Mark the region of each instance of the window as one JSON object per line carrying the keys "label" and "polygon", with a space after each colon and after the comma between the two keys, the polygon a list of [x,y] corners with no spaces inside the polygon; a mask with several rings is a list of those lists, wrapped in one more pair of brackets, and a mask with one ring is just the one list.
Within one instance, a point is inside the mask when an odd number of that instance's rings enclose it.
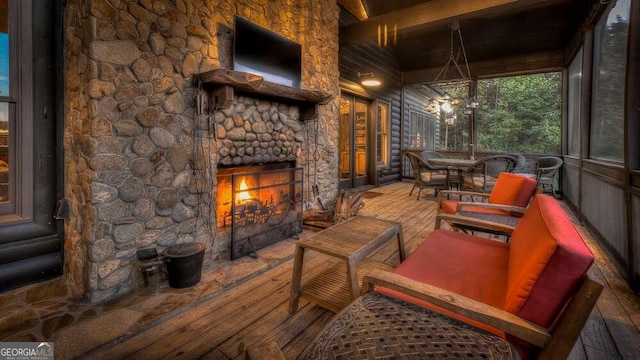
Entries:
{"label": "window", "polygon": [[435,139],[435,117],[426,113],[419,112],[412,110],[410,113],[409,136],[409,148],[434,149]]}
{"label": "window", "polygon": [[9,194],[10,175],[9,168],[9,145],[10,141],[9,136],[9,102],[0,101],[0,207],[0,213],[5,213],[11,211],[10,200],[12,198]]}
{"label": "window", "polygon": [[582,71],[582,64],[583,50],[581,48],[569,66],[568,75],[567,122],[567,143],[568,141],[567,151],[569,155],[578,156],[580,155],[580,121],[581,93]]}
{"label": "window", "polygon": [[13,187],[13,175],[10,171],[9,164],[14,163],[8,158],[14,153],[9,149],[15,145],[11,139],[9,134],[13,134],[14,120],[10,113],[10,109],[13,108],[13,103],[10,90],[10,83],[12,76],[10,69],[14,62],[11,58],[11,53],[9,47],[9,4],[5,1],[0,3],[0,214],[6,214],[14,211],[14,196],[10,192],[10,186]]}
{"label": "window", "polygon": [[21,189],[31,189],[33,185],[32,166],[33,153],[26,149],[31,149],[34,130],[32,111],[32,90],[31,83],[32,75],[30,66],[19,66],[19,64],[28,64],[31,59],[31,43],[30,32],[25,30],[23,25],[31,23],[31,1],[0,1],[0,223],[14,223],[28,220],[32,218],[33,200],[33,191],[21,191]]}
{"label": "window", "polygon": [[477,123],[477,151],[512,152],[538,154],[560,154],[561,140],[561,77],[559,72],[552,72],[479,80],[478,85],[478,99],[479,103]]}
{"label": "window", "polygon": [[623,148],[624,132],[625,90],[627,47],[627,42],[629,27],[630,0],[617,0],[610,3],[604,15],[598,22],[594,30],[594,47],[592,95],[592,114],[590,134],[590,157],[597,159],[622,162],[624,157]]}
{"label": "window", "polygon": [[389,104],[380,102],[378,102],[377,105],[376,134],[376,166],[389,166],[390,150],[390,123]]}
{"label": "window", "polygon": [[[0,272],[5,280],[0,283],[0,291],[59,275],[62,271],[62,230],[59,223],[53,217],[57,197],[56,186],[58,182],[56,143],[57,115],[65,102],[56,96],[56,84],[61,84],[63,78],[55,60],[56,53],[61,59],[63,48],[53,45],[62,42],[62,29],[56,30],[55,21],[62,18],[63,3],[58,1],[0,0],[0,141],[1,173],[0,190],[3,194],[0,203],[0,259]],[[34,78],[38,82],[34,88]]]}

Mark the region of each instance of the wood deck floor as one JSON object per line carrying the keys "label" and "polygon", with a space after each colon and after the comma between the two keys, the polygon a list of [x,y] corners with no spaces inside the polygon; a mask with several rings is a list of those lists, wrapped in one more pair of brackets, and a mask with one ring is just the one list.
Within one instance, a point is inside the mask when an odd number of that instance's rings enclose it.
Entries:
{"label": "wood deck floor", "polygon": [[[277,342],[287,358],[295,358],[334,314],[302,299],[297,313],[289,315],[288,308],[293,261],[287,260],[281,264],[236,285],[220,291],[173,316],[169,316],[138,333],[87,353],[84,357],[107,359],[138,358],[234,359],[242,358],[245,348],[268,339]],[[598,258],[592,272],[605,284],[605,288],[571,355],[570,359],[636,359],[640,357],[640,304],[638,296],[631,292],[625,281],[583,227],[577,226]],[[420,201],[408,196],[411,185],[407,183],[396,183],[372,190],[383,195],[365,200],[366,206],[361,210],[361,214],[402,222],[407,254],[411,253],[433,229],[436,206],[432,196],[423,194]],[[326,255],[314,254],[305,259],[303,279],[327,267]],[[392,242],[372,255],[377,259],[398,263],[397,245]]]}

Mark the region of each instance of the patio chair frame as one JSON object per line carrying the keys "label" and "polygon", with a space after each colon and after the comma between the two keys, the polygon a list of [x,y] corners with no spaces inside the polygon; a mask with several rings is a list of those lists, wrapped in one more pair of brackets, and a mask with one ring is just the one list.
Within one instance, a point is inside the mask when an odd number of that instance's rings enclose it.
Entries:
{"label": "patio chair frame", "polygon": [[[439,191],[449,189],[449,168],[445,166],[441,166],[431,165],[427,160],[425,161],[420,155],[410,152],[406,152],[405,155],[409,160],[413,171],[414,183],[409,195],[410,197],[417,186],[419,190],[417,199],[419,199],[423,188],[434,188],[434,196],[437,196]],[[433,178],[429,181],[424,181],[421,174],[425,172],[429,172],[431,176],[436,175],[445,175],[444,180],[439,177],[437,178]]]}
{"label": "patio chair frame", "polygon": [[563,160],[561,158],[553,156],[547,156],[538,158],[536,165],[536,178],[538,185],[542,190],[544,192],[551,192],[555,198],[558,196],[557,191],[555,184],[555,180],[556,176],[560,169],[563,164]]}
{"label": "patio chair frame", "polygon": [[[460,189],[464,190],[488,193],[492,188],[490,181],[486,181],[491,178],[497,178],[500,172],[512,172],[515,167],[517,162],[516,158],[510,155],[494,155],[480,159],[472,166],[467,169],[460,172]],[[494,170],[490,168],[492,164],[498,162],[504,162],[505,167],[494,172]],[[482,177],[482,186],[476,186],[474,178],[479,176],[478,175]],[[469,179],[469,181],[465,181],[465,179]]]}

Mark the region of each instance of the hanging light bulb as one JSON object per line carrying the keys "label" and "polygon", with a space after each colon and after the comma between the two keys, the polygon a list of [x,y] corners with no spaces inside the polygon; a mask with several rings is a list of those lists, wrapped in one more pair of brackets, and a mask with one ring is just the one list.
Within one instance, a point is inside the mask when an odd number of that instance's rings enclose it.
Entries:
{"label": "hanging light bulb", "polygon": [[445,101],[441,106],[441,109],[447,113],[453,112],[452,111],[451,103],[449,101]]}

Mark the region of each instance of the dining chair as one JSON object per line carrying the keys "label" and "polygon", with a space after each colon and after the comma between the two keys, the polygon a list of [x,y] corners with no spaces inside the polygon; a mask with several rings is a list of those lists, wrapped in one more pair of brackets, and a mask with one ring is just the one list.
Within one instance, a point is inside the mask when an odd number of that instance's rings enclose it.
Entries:
{"label": "dining chair", "polygon": [[516,153],[512,154],[509,155],[513,156],[516,160],[516,163],[514,168],[512,172],[517,173],[525,173],[527,172],[526,165],[526,159],[524,155],[520,153]]}
{"label": "dining chair", "polygon": [[491,192],[500,172],[512,172],[516,165],[517,159],[510,155],[495,155],[480,159],[472,166],[460,172],[461,181],[460,182],[460,189],[464,191],[484,192],[486,193]]}
{"label": "dining chair", "polygon": [[[428,158],[431,154],[424,152],[419,155],[411,152],[407,152],[406,155],[411,165],[414,178],[414,184],[409,195],[411,196],[415,188],[419,187],[418,201],[423,188],[433,188],[435,192],[434,194],[436,197],[440,190],[445,190],[449,188],[449,169],[445,166],[438,166],[430,164]],[[427,160],[423,158],[427,156]],[[436,152],[431,152],[437,154]]]}
{"label": "dining chair", "polygon": [[557,190],[555,184],[555,179],[556,175],[563,164],[563,160],[561,158],[553,156],[546,156],[538,159],[536,165],[536,178],[538,185],[542,190],[544,192],[551,192],[555,198],[557,196]]}

